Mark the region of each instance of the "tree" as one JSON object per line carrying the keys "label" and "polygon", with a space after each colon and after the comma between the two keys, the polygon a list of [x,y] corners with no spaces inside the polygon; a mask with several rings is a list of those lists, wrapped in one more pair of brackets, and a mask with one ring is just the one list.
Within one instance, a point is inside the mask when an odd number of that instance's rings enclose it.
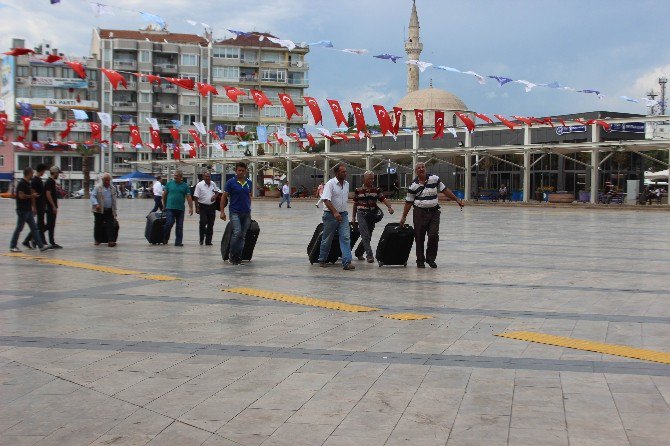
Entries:
{"label": "tree", "polygon": [[354,115],[352,112],[348,112],[347,117],[347,125],[349,129],[355,128],[354,127],[355,123],[354,122]]}
{"label": "tree", "polygon": [[89,160],[92,156],[100,153],[100,147],[97,145],[77,144],[76,150],[82,158],[82,171],[84,178],[83,183],[84,195],[84,199],[90,198],[89,189],[90,191],[90,171]]}

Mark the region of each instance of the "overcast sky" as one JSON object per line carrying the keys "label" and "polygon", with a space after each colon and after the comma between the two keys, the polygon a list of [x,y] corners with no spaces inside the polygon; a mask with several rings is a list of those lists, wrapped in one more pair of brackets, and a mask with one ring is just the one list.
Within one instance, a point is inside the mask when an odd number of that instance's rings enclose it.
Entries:
{"label": "overcast sky", "polygon": [[[600,90],[607,97],[599,101],[596,96],[539,87],[527,94],[521,84],[508,84],[501,87],[491,78],[482,86],[471,76],[428,68],[420,77],[421,88],[428,87],[431,77],[435,86],[458,95],[472,111],[493,114],[541,116],[597,110],[646,113],[644,105],[624,102],[619,96],[641,97],[651,88],[658,90],[657,77],[670,75],[670,50],[667,37],[670,0],[458,0],[417,0],[423,46],[421,60],[487,75],[498,75],[540,83],[556,82],[574,88]],[[406,92],[406,65],[372,58],[373,54],[388,53],[404,56],[404,37],[411,9],[410,0],[281,0],[235,0],[160,0],[153,2],[134,0],[95,0],[128,10],[115,9],[115,15],[94,16],[87,0],[61,0],[60,4],[50,5],[48,0],[0,0],[2,47],[9,48],[12,36],[23,38],[32,46],[46,40],[68,55],[88,55],[92,28],[138,29],[146,25],[136,10],[163,16],[172,32],[202,32],[202,27],[188,25],[186,19],[207,23],[214,28],[215,37],[229,37],[228,28],[249,31],[265,31],[296,42],[311,42],[323,39],[331,40],[337,48],[364,48],[370,51],[369,55],[360,56],[314,47],[308,55],[310,87],[308,93],[320,100],[339,98],[347,111],[349,101],[358,101],[369,107],[374,103],[392,107]]]}

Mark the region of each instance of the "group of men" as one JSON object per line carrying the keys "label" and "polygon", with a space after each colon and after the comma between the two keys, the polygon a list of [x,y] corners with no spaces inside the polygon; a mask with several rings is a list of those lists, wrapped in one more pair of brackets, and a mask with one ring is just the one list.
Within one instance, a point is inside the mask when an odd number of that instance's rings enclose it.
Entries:
{"label": "group of men", "polygon": [[[42,178],[48,167],[43,164],[39,164],[34,171],[31,167],[24,168],[23,177],[19,182],[16,188],[16,202],[17,224],[10,242],[10,251],[17,253],[22,251],[18,246],[18,240],[24,227],[27,223],[31,231],[21,244],[29,250],[39,248],[40,252],[49,249],[58,249],[63,248],[55,240],[55,232],[59,195],[56,180],[60,173],[60,169],[55,165],[48,170],[50,174],[45,183]],[[47,245],[46,232],[50,236]]]}

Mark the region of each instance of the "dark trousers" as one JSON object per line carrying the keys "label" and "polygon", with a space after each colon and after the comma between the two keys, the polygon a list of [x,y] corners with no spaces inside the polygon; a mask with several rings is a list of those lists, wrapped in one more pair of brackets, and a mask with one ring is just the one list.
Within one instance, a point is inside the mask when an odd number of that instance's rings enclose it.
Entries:
{"label": "dark trousers", "polygon": [[[45,242],[45,231],[46,227],[45,222],[45,211],[44,207],[40,208],[38,206],[37,211],[36,222],[42,241]],[[26,244],[33,240],[32,230],[28,234],[22,243]]]}
{"label": "dark trousers", "polygon": [[162,196],[155,196],[154,194],[154,201],[155,203],[153,209],[149,212],[155,212],[158,210],[163,210],[163,207]]}
{"label": "dark trousers", "polygon": [[[440,212],[438,208],[426,209],[414,207],[413,212],[414,233],[416,244],[416,251],[417,263],[424,263],[427,261],[435,261],[437,256],[439,237]],[[424,256],[424,242],[427,234],[427,245]]]}
{"label": "dark trousers", "polygon": [[358,226],[361,239],[353,254],[357,257],[362,257],[365,252],[368,259],[374,257],[371,245],[371,235],[375,228],[375,224],[373,221],[369,211],[364,211],[358,210],[357,213]]}
{"label": "dark trousers", "polygon": [[20,234],[24,227],[27,222],[35,240],[40,249],[44,246],[41,238],[39,232],[37,225],[34,220],[33,215],[31,210],[25,211],[17,210],[17,222],[16,227],[10,242],[10,248],[16,248]]}
{"label": "dark trousers", "polygon": [[[57,214],[52,212],[48,208],[46,211],[46,223],[45,232],[48,232],[49,236],[49,242],[51,245],[55,245],[55,228],[56,224]],[[47,239],[44,239],[45,244]]]}
{"label": "dark trousers", "polygon": [[176,222],[175,235],[175,245],[181,245],[183,241],[183,234],[184,210],[170,209],[166,209],[166,223],[164,226],[164,241],[169,240],[172,227]]}
{"label": "dark trousers", "polygon": [[101,213],[94,213],[94,238],[97,243],[103,241],[95,234],[106,234],[108,243],[115,243],[117,240],[117,233],[115,229],[115,220],[112,208],[107,208]]}
{"label": "dark trousers", "polygon": [[209,205],[199,204],[199,236],[200,244],[204,242],[211,245],[213,233],[213,228],[216,218],[216,209],[214,204]]}

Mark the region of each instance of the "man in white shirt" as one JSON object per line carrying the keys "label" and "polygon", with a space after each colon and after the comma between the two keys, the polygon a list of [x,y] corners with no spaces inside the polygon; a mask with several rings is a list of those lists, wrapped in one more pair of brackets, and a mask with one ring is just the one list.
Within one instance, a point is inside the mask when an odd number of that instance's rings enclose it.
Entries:
{"label": "man in white shirt", "polygon": [[281,209],[283,203],[287,201],[287,208],[291,208],[290,203],[290,195],[291,189],[289,184],[288,181],[282,186],[282,199],[280,203],[279,202],[279,206]]}
{"label": "man in white shirt", "polygon": [[346,180],[347,172],[344,164],[338,164],[332,169],[336,177],[326,182],[322,197],[326,209],[325,209],[322,217],[323,225],[323,234],[320,248],[319,263],[320,267],[325,267],[335,233],[339,232],[339,241],[342,254],[342,264],[344,270],[353,270],[356,268],[351,263],[352,258],[350,242],[350,227],[347,209],[347,204],[349,192],[349,184]]}
{"label": "man in white shirt", "polygon": [[199,228],[199,240],[201,245],[211,246],[212,242],[213,228],[216,217],[216,203],[220,190],[215,183],[211,181],[211,173],[207,170],[202,173],[202,181],[198,182],[195,188],[194,192],[195,212],[200,215]]}
{"label": "man in white shirt", "polygon": [[153,184],[153,196],[155,204],[151,212],[155,212],[158,210],[163,210],[163,201],[162,203],[163,190],[164,190],[162,182],[162,178],[159,174]]}

